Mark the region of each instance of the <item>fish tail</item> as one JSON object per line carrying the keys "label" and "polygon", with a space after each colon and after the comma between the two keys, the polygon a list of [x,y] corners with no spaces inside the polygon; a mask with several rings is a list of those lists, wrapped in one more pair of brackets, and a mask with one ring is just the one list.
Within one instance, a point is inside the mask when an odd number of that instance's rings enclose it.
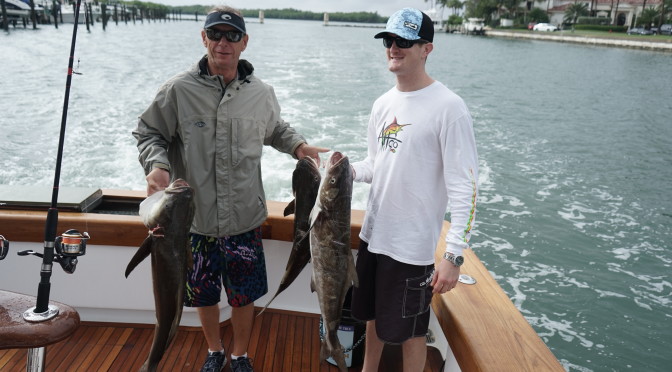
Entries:
{"label": "fish tail", "polygon": [[268,307],[271,303],[277,296],[280,293],[276,293],[268,302],[260,312],[256,315],[257,317],[261,315]]}
{"label": "fish tail", "polygon": [[347,366],[345,360],[345,356],[344,352],[337,335],[336,328],[327,334],[322,344],[320,352],[321,360],[325,360],[330,357],[335,361],[338,367],[341,372],[347,372]]}
{"label": "fish tail", "polygon": [[141,367],[138,371],[141,372],[155,372],[156,370],[156,366],[149,366],[149,361],[146,361]]}
{"label": "fish tail", "polygon": [[326,339],[324,341],[323,339],[321,343],[320,354],[320,360],[325,360],[330,357],[330,354]]}

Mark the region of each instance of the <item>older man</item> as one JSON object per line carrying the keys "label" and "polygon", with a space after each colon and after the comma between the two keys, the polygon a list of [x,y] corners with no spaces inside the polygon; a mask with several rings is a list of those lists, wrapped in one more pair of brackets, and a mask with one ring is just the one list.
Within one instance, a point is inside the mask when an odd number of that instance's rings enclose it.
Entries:
{"label": "older man", "polygon": [[201,35],[207,54],[188,70],[173,77],[162,86],[148,109],[143,113],[133,134],[137,140],[140,161],[147,175],[148,195],[167,187],[172,179],[183,178],[194,188],[196,212],[191,230],[191,240],[194,265],[188,276],[185,306],[196,307],[208,345],[209,353],[201,371],[207,372],[220,371],[228,361],[221,343],[219,323],[219,302],[223,283],[231,307],[234,338],[231,354],[231,370],[235,372],[253,371],[247,352],[254,316],[254,301],[267,293],[267,281],[260,226],[267,216],[260,164],[263,145],[269,145],[280,151],[299,158],[310,156],[319,160],[319,153],[329,150],[308,145],[303,137],[280,118],[280,107],[272,87],[264,83],[253,74],[254,69],[249,62],[239,58],[250,42],[241,12],[230,7],[216,7],[207,16]]}

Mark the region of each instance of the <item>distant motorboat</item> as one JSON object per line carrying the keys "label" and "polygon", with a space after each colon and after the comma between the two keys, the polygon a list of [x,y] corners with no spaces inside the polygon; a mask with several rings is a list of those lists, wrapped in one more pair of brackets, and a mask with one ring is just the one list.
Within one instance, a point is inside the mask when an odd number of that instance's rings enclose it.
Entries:
{"label": "distant motorboat", "polygon": [[[62,4],[58,1],[54,3],[57,7],[56,10],[60,12],[58,18],[58,23],[74,23],[75,17],[75,9],[76,9],[74,4]],[[80,6],[78,22],[80,24],[84,24],[86,19],[84,12],[84,6]],[[52,10],[52,17],[54,13]]]}
{"label": "distant motorboat", "polygon": [[[57,10],[60,12],[58,18],[58,23],[74,23],[75,15],[75,3],[70,4],[70,3],[63,4],[59,1],[56,1]],[[91,8],[92,16],[95,22],[99,22],[102,21],[102,10],[100,5],[93,5],[93,3],[88,1],[82,1],[79,11],[78,24],[85,24],[86,18],[85,7],[90,6]],[[108,20],[112,18],[114,14],[114,6],[107,5],[107,16]],[[123,19],[123,15],[119,7],[117,11],[120,19]],[[54,11],[50,12],[53,18]],[[127,15],[130,13],[126,10]]]}
{"label": "distant motorboat", "polygon": [[485,35],[485,26],[483,18],[468,18],[463,24],[464,33],[468,34],[477,35]]}
{"label": "distant motorboat", "polygon": [[443,20],[443,8],[439,13],[436,8],[432,8],[423,12],[432,20],[432,23],[434,27],[435,32],[438,31],[444,31]]}
{"label": "distant motorboat", "polygon": [[[24,2],[20,0],[5,0],[6,11],[8,19],[29,18],[31,9],[29,5]],[[0,14],[0,18],[2,18],[2,14]]]}

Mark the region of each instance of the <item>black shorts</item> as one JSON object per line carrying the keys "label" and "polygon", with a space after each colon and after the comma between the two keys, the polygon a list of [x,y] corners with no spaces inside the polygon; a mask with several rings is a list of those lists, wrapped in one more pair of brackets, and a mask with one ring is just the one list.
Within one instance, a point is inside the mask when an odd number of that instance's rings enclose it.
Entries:
{"label": "black shorts", "polygon": [[359,282],[359,287],[353,287],[352,304],[352,316],[361,321],[375,320],[378,338],[387,343],[398,344],[415,337],[424,337],[428,330],[430,315],[429,311],[432,297],[432,289],[430,285],[434,271],[434,265],[420,266],[401,263],[385,255],[368,252],[368,243],[360,241],[356,266]]}

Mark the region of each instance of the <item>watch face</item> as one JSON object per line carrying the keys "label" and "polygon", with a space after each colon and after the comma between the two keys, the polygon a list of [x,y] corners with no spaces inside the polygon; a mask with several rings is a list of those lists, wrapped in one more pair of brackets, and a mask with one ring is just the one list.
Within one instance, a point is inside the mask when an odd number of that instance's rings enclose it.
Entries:
{"label": "watch face", "polygon": [[458,266],[462,265],[464,261],[464,258],[461,256],[456,256],[454,260],[454,263]]}

